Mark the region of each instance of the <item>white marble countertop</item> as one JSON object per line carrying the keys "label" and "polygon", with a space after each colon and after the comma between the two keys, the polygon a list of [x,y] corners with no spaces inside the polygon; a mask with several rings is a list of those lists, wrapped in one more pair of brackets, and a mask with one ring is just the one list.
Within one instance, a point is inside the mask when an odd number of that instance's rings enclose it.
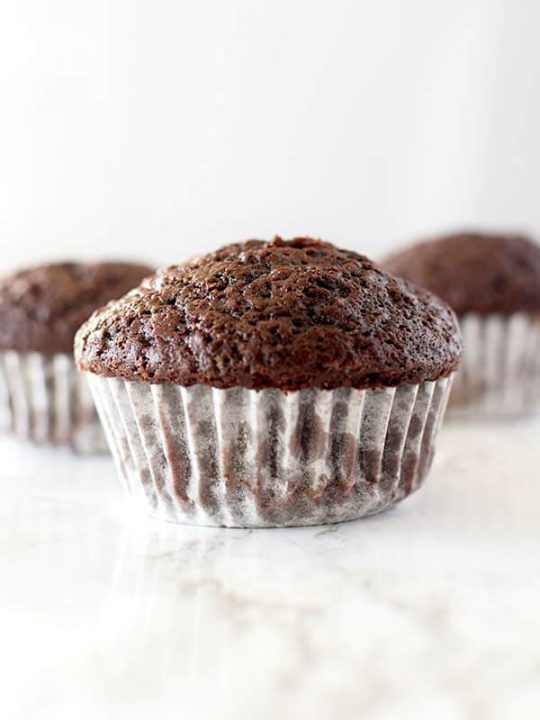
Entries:
{"label": "white marble countertop", "polygon": [[9,720],[229,720],[291,718],[295,720],[537,720],[540,716],[540,420],[512,424],[447,426],[443,428],[438,457],[425,489],[392,511],[363,521],[324,528],[250,531],[192,528],[161,524],[133,514],[116,482],[112,461],[105,458],[82,459],[5,440],[0,444],[4,467],[0,479],[0,679],[0,717]]}

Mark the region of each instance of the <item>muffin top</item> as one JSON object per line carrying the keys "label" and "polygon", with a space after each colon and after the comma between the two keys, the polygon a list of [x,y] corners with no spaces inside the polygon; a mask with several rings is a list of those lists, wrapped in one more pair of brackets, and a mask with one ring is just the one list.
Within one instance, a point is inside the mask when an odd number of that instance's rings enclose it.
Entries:
{"label": "muffin top", "polygon": [[458,315],[469,313],[488,314],[492,313],[509,314],[516,312],[540,312],[540,247],[529,239],[518,235],[502,235],[468,232],[463,232],[419,243],[388,257],[383,263],[385,269],[435,293],[449,304]]}
{"label": "muffin top", "polygon": [[112,299],[118,298],[140,283],[144,276],[154,271],[146,265],[120,262],[80,263],[67,262],[45,265],[25,270],[0,278],[0,350],[37,351],[45,354],[72,353],[74,336],[81,323],[89,318],[92,312]]}
{"label": "muffin top", "polygon": [[184,386],[200,383],[220,388],[239,386],[256,389],[272,387],[287,391],[315,387],[329,389],[344,385],[359,388],[417,383],[450,374],[458,363],[462,345],[453,312],[436,297],[386,273],[365,257],[318,240],[300,237],[286,242],[277,236],[272,242],[255,240],[234,244],[180,266],[169,267],[146,279],[140,287],[95,313],[76,335],[76,359],[80,369],[93,373],[155,383],[170,382]]}

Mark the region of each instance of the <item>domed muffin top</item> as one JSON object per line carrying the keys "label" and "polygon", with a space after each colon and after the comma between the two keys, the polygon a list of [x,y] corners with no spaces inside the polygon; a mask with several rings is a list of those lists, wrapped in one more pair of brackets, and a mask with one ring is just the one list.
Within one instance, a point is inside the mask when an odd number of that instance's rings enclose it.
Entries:
{"label": "domed muffin top", "polygon": [[170,382],[185,386],[200,383],[220,388],[239,386],[255,389],[271,387],[294,391],[310,387],[331,389],[342,385],[359,388],[421,382],[447,375],[457,366],[462,344],[454,315],[441,301],[385,273],[365,257],[314,239],[298,238],[288,241],[277,238],[270,242],[254,240],[231,245],[182,265],[162,270],[120,300],[95,313],[76,335],[76,359],[80,369],[94,373],[156,383]]}
{"label": "domed muffin top", "polygon": [[463,232],[419,243],[389,257],[382,263],[385,269],[435,293],[450,305],[459,316],[469,312],[480,314],[526,312],[535,313],[540,311],[540,246],[525,237],[514,235],[503,235]]}
{"label": "domed muffin top", "polygon": [[118,298],[137,285],[153,270],[145,265],[121,262],[71,263],[65,262],[45,265],[17,272],[0,279],[0,350],[14,350],[22,352],[37,351],[45,354],[72,353],[74,336],[80,325],[89,318],[92,312],[112,299]]}

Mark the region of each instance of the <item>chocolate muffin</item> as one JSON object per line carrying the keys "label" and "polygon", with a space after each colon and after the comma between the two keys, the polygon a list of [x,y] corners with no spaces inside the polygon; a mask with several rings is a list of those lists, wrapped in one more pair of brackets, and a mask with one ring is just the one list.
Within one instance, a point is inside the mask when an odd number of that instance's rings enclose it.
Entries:
{"label": "chocolate muffin", "polygon": [[520,415],[536,410],[540,404],[540,246],[521,235],[462,232],[416,244],[387,258],[383,264],[387,270],[435,293],[449,304],[458,315],[464,339],[465,349],[463,360],[455,381],[449,408],[451,414],[471,416]]}
{"label": "chocolate muffin", "polygon": [[453,312],[437,298],[389,275],[365,257],[310,238],[276,239],[270,242],[255,240],[230,245],[187,264],[168,268],[145,280],[140,287],[94,314],[77,333],[75,351],[78,368],[88,375],[100,415],[125,484],[148,502],[155,513],[177,521],[230,526],[271,526],[312,524],[345,520],[376,512],[407,496],[421,484],[431,464],[434,442],[452,377],[461,355],[461,340]]}
{"label": "chocolate muffin", "polygon": [[73,360],[73,339],[76,331],[95,309],[124,294],[153,270],[144,265],[118,262],[86,263],[65,263],[45,265],[20,271],[0,279],[0,405],[3,429],[40,444],[66,445],[81,451],[104,450],[106,446],[86,383],[78,377]]}

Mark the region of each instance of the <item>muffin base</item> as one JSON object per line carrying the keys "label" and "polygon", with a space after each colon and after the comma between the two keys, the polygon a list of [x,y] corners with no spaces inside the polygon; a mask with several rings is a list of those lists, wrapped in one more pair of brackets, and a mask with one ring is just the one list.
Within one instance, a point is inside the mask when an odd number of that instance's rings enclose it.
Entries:
{"label": "muffin base", "polygon": [[540,409],[540,316],[518,313],[509,316],[468,314],[459,318],[464,344],[464,352],[461,364],[456,374],[448,408],[448,417],[477,419],[513,417],[529,415]]}
{"label": "muffin base", "polygon": [[152,515],[181,523],[233,527],[276,527],[335,523],[378,512],[408,496],[421,485],[431,465],[436,434],[442,418],[452,379],[448,378],[416,385],[364,390],[341,388],[331,391],[313,389],[287,393],[274,389],[255,391],[238,387],[224,390],[198,385],[183,387],[170,384],[154,385],[88,374],[89,383],[125,488],[144,503]]}
{"label": "muffin base", "polygon": [[45,355],[37,352],[21,353],[14,351],[0,352],[0,429],[38,445],[66,446],[76,452],[107,452],[107,446],[86,379],[77,372],[72,356],[68,354]]}

